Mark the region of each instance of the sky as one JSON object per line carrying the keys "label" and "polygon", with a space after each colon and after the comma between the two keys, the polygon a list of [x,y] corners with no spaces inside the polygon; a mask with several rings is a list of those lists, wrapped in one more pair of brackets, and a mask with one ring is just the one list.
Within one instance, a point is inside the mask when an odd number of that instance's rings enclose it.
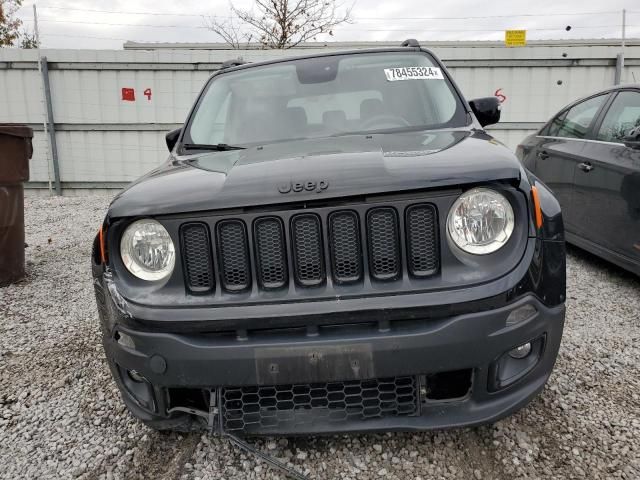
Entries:
{"label": "sky", "polygon": [[[381,41],[414,38],[421,40],[504,40],[504,29],[527,29],[527,39],[622,38],[622,10],[627,8],[626,23],[626,38],[640,38],[640,0],[535,0],[443,0],[439,1],[417,0],[354,0],[352,9],[353,23],[335,27],[333,37],[326,34],[318,37],[316,41]],[[213,16],[227,17],[231,15],[228,0],[48,0],[37,3],[39,29],[43,48],[120,49],[126,40],[144,42],[221,42],[221,38],[206,28],[206,19]],[[28,31],[33,31],[33,2],[26,0],[18,13]],[[233,0],[236,7],[250,9],[254,2],[250,0]]]}

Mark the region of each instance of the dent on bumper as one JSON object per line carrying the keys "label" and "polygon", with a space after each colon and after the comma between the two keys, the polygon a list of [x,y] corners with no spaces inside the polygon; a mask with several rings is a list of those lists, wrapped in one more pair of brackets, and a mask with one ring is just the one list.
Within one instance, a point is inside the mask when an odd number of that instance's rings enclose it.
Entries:
{"label": "dent on bumper", "polygon": [[[367,329],[343,326],[338,329],[320,329],[313,337],[300,332],[253,334],[244,339],[218,334],[181,334],[142,332],[118,325],[112,333],[124,334],[136,347],[125,346],[111,335],[104,340],[108,358],[123,368],[140,372],[159,392],[168,387],[215,389],[222,386],[272,385],[353,380],[430,374],[471,368],[473,375],[472,387],[468,395],[455,401],[423,403],[419,415],[376,418],[361,422],[319,423],[289,431],[278,428],[265,429],[260,433],[322,433],[346,431],[404,430],[442,428],[492,422],[509,414],[525,405],[543,388],[553,368],[560,344],[564,322],[564,305],[548,309],[533,296],[526,296],[503,308],[435,320],[431,319],[392,322],[386,332],[374,327]],[[516,346],[541,337],[545,339],[544,347],[536,364],[524,377],[494,393],[489,387],[493,366],[498,358]],[[538,313],[514,325],[507,325],[508,314],[524,305],[533,305]],[[146,416],[124,392],[125,400],[132,410],[141,417]],[[167,415],[160,409],[155,415]]]}

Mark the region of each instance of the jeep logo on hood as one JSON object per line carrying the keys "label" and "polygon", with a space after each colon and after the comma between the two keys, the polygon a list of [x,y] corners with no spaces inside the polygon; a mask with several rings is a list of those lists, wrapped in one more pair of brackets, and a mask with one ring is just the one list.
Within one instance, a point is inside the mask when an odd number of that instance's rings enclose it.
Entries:
{"label": "jeep logo on hood", "polygon": [[283,194],[286,194],[292,192],[297,193],[301,192],[306,191],[310,192],[315,190],[317,194],[325,190],[329,187],[329,182],[325,180],[320,180],[316,181],[312,180],[306,180],[308,181],[293,182],[289,182],[278,186],[278,191]]}

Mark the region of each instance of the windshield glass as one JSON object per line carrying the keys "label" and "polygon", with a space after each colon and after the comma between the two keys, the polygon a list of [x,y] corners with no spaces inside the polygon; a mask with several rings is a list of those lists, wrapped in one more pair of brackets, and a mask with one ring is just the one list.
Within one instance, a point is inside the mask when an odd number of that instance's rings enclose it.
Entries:
{"label": "windshield glass", "polygon": [[276,142],[287,140],[325,137],[356,132],[363,133],[465,126],[466,115],[462,104],[445,75],[426,53],[381,53],[320,57],[286,62],[217,75],[212,79],[199,100],[183,139],[184,143],[244,145]]}

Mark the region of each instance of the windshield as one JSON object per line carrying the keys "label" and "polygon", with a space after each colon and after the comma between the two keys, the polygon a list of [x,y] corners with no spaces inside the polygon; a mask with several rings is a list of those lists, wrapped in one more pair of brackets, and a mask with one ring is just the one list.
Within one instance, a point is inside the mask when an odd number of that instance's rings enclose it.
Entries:
{"label": "windshield", "polygon": [[238,145],[269,143],[288,140],[325,137],[353,133],[379,132],[464,126],[467,118],[462,104],[445,75],[427,53],[381,53],[320,57],[285,62],[221,74],[213,77],[200,99],[185,132],[184,142],[189,143],[215,145],[219,144]]}

